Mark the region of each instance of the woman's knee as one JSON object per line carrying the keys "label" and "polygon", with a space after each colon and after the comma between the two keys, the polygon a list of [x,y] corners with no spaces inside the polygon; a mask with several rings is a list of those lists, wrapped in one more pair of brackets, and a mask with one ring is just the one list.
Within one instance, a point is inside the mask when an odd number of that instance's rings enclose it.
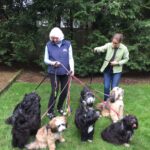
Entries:
{"label": "woman's knee", "polygon": [[104,82],[104,88],[105,90],[109,90],[110,88],[110,84],[105,84]]}

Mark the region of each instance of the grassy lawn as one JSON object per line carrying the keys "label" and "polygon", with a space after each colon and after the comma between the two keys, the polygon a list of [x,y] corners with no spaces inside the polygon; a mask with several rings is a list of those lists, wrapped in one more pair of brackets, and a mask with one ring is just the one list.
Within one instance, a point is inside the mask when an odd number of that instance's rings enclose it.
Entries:
{"label": "grassy lawn", "polygon": [[[132,141],[129,150],[149,150],[150,148],[149,141],[150,143],[150,118],[149,114],[150,106],[150,85],[146,84],[141,85],[140,84],[136,85],[121,85],[125,90],[125,100],[124,98],[125,106],[125,113],[128,113],[136,115],[139,121],[139,129],[135,133]],[[107,126],[112,122],[106,118],[102,118],[97,121],[95,133],[93,143],[82,143],[80,140],[80,136],[74,124],[74,114],[79,102],[79,94],[82,88],[81,86],[76,84],[72,84],[71,91],[71,105],[73,113],[68,119],[68,129],[64,133],[65,138],[67,142],[63,143],[57,144],[57,149],[62,150],[111,150],[121,150],[128,149],[123,146],[117,146],[107,143],[102,140],[100,136],[100,132]],[[19,82],[12,85],[8,91],[3,94],[0,98],[0,150],[12,150],[11,141],[11,126],[5,124],[4,120],[9,116],[10,116],[12,111],[17,103],[22,100],[24,94],[32,91],[37,84],[25,83],[21,83]],[[39,88],[37,92],[41,96],[42,114],[44,113],[47,108],[48,98],[49,100],[50,85],[45,83]],[[95,89],[99,89],[103,90],[103,86],[99,84],[94,84],[92,85]],[[46,124],[48,122],[48,118],[45,117],[42,121],[42,124]]]}

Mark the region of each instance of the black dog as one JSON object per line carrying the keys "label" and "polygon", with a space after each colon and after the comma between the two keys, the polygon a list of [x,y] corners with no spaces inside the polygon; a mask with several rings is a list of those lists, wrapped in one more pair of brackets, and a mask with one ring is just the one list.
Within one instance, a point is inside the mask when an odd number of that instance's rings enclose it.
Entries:
{"label": "black dog", "polygon": [[94,96],[91,91],[87,88],[84,88],[82,92],[81,91],[80,106],[76,111],[75,118],[75,123],[78,129],[80,130],[81,134],[81,141],[89,141],[89,142],[93,140],[94,130],[94,125],[96,121],[99,117],[99,112],[97,111],[92,107],[95,100]]}
{"label": "black dog", "polygon": [[102,130],[101,136],[103,139],[104,140],[111,143],[119,145],[124,144],[125,146],[129,146],[129,143],[133,134],[134,134],[134,129],[137,129],[138,127],[138,121],[136,117],[132,115],[128,115],[124,117],[121,121],[114,123],[113,123],[105,129],[104,130],[103,132]]}
{"label": "black dog", "polygon": [[23,101],[16,106],[11,117],[9,117],[6,121],[6,123],[10,124],[13,126],[12,131],[12,137],[13,135],[12,141],[12,145],[15,147],[23,148],[27,142],[30,136],[31,135],[35,135],[37,131],[40,127],[41,121],[40,114],[40,97],[35,93],[31,93],[26,95],[25,94]]}

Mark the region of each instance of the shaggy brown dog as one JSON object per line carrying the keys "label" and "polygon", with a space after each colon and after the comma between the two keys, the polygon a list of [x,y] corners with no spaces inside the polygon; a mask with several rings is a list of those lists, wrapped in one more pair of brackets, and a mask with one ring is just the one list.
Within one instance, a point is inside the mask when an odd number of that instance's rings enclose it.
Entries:
{"label": "shaggy brown dog", "polygon": [[66,128],[67,122],[65,117],[63,116],[59,116],[61,117],[56,117],[51,120],[48,124],[49,125],[44,126],[38,130],[38,131],[36,135],[36,139],[33,143],[26,145],[26,148],[29,149],[39,149],[46,148],[48,145],[49,150],[55,150],[56,146],[55,143],[57,140],[61,142],[65,142],[65,140],[62,135],[62,133]]}
{"label": "shaggy brown dog", "polygon": [[123,118],[124,106],[123,99],[124,95],[124,91],[123,89],[118,87],[114,87],[110,93],[110,98],[106,101],[108,102],[102,103],[97,104],[96,108],[99,110],[100,110],[102,116],[105,117],[111,117],[111,118],[113,122],[117,122],[117,121],[122,119]]}

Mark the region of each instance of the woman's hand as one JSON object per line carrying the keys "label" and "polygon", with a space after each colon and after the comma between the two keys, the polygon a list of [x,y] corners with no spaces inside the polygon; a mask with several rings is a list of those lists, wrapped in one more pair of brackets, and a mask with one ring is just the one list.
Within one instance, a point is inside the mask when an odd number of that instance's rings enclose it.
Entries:
{"label": "woman's hand", "polygon": [[58,61],[54,62],[54,67],[58,67],[62,64]]}
{"label": "woman's hand", "polygon": [[97,48],[96,46],[93,50],[92,48],[92,52],[95,52],[93,53],[97,52]]}
{"label": "woman's hand", "polygon": [[68,74],[68,75],[73,76],[74,76],[74,71],[70,71]]}
{"label": "woman's hand", "polygon": [[114,66],[119,64],[117,60],[116,62],[115,60],[111,62],[110,61],[111,66]]}

